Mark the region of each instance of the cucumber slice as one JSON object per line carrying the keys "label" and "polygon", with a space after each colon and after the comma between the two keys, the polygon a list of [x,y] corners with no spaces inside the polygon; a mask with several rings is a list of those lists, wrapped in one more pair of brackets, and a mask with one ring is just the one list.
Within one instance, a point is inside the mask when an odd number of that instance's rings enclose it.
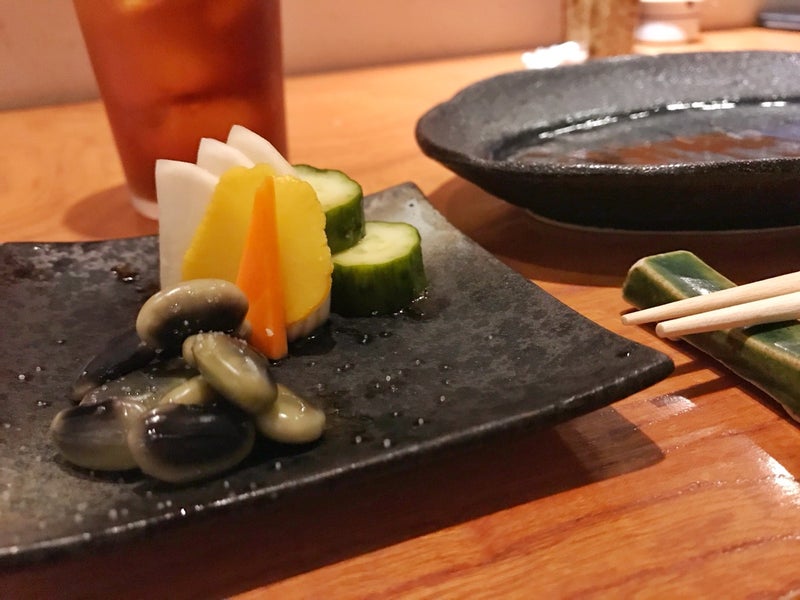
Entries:
{"label": "cucumber slice", "polygon": [[331,298],[333,312],[346,316],[363,316],[394,313],[406,307],[423,293],[427,285],[423,264],[420,235],[416,228],[407,223],[371,221],[365,224],[365,235],[359,243],[345,251],[333,255],[333,268]]}
{"label": "cucumber slice", "polygon": [[310,184],[314,189],[326,215],[326,233],[331,253],[337,253],[352,247],[363,238],[365,231],[365,222],[363,204],[363,192],[361,186],[341,171],[314,168],[308,165],[295,165],[296,176]]}
{"label": "cucumber slice", "polygon": [[[800,421],[800,324],[795,321],[687,335],[682,339],[719,361],[733,372],[762,390],[782,405],[793,419]],[[623,297],[637,308],[646,308],[731,287],[735,285],[690,252],[677,251],[643,258],[632,266],[623,285]]]}

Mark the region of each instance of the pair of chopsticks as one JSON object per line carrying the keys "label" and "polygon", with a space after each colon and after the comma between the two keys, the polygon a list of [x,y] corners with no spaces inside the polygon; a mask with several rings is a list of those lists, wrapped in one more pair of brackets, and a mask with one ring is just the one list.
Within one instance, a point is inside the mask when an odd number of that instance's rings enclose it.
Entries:
{"label": "pair of chopsticks", "polygon": [[660,321],[655,328],[658,336],[673,339],[692,334],[796,319],[800,318],[800,272],[795,272],[666,304],[622,315],[622,324],[635,325]]}

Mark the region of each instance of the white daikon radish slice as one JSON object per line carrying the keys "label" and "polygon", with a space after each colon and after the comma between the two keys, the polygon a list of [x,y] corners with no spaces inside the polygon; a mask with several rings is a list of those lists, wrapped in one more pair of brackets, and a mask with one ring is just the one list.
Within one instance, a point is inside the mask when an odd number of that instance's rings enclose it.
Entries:
{"label": "white daikon radish slice", "polygon": [[217,176],[193,163],[164,159],[158,159],[155,166],[156,189],[159,212],[159,236],[160,282],[162,289],[180,282],[183,257],[206,210],[218,181]]}
{"label": "white daikon radish slice", "polygon": [[240,125],[233,125],[227,139],[227,145],[240,151],[256,164],[263,163],[269,165],[277,176],[284,175],[296,176],[294,168],[270,142],[256,133]]}
{"label": "white daikon radish slice", "polygon": [[254,162],[247,157],[243,152],[218,140],[211,138],[202,138],[198,147],[197,160],[198,166],[219,177],[228,170],[233,167],[240,166],[249,168],[254,166]]}

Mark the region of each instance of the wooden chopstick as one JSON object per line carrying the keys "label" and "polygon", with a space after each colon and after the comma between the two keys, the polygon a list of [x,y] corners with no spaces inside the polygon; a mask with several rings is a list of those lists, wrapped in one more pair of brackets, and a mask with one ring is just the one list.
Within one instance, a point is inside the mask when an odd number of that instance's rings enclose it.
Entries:
{"label": "wooden chopstick", "polygon": [[641,310],[623,315],[622,320],[623,324],[632,325],[666,320],[709,311],[791,293],[800,290],[800,271],[759,281],[677,301],[667,304]]}
{"label": "wooden chopstick", "polygon": [[759,324],[792,320],[800,318],[800,291],[762,299],[668,320],[658,323],[656,327],[657,336],[675,339],[686,335],[739,327],[747,327]]}

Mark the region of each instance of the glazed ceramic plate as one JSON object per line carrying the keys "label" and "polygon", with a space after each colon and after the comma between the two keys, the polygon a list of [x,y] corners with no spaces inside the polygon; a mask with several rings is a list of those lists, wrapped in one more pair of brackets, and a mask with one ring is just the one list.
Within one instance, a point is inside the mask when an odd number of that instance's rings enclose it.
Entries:
{"label": "glazed ceramic plate", "polygon": [[297,493],[370,468],[412,461],[415,456],[502,435],[511,429],[544,427],[612,403],[667,376],[674,366],[667,356],[606,331],[568,308],[503,265],[448,224],[410,183],[367,198],[367,212],[370,219],[399,220],[415,223],[421,233],[430,288],[428,299],[399,316],[353,319],[332,317],[328,326],[309,343],[293,348],[293,355],[274,369],[275,377],[326,408],[330,422],[323,439],[315,445],[293,450],[261,444],[241,467],[209,481],[180,488],[159,483],[135,473],[102,475],[77,470],[61,461],[48,439],[48,426],[56,412],[68,406],[68,389],[84,363],[109,337],[130,327],[140,304],[155,289],[157,274],[157,240],[151,237],[85,243],[5,244],[0,251],[0,311],[4,322],[0,350],[0,563],[39,558],[141,533],[171,520],[196,518],[234,504],[268,500],[288,492]]}
{"label": "glazed ceramic plate", "polygon": [[800,54],[767,52],[732,52],[623,57],[552,69],[514,72],[478,82],[426,113],[417,123],[417,140],[425,153],[492,194],[554,221],[587,227],[636,230],[746,230],[800,225],[800,197],[797,186],[800,162]]}

